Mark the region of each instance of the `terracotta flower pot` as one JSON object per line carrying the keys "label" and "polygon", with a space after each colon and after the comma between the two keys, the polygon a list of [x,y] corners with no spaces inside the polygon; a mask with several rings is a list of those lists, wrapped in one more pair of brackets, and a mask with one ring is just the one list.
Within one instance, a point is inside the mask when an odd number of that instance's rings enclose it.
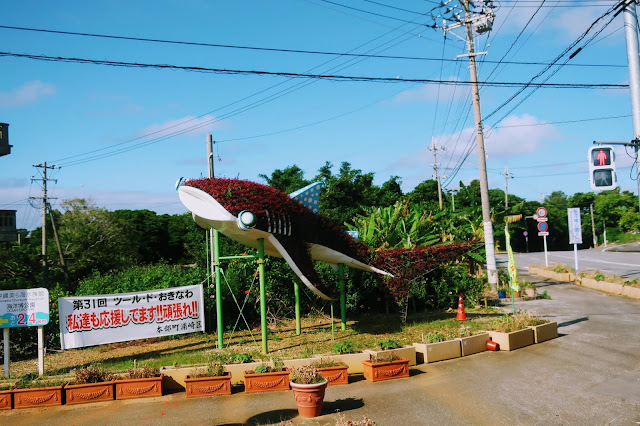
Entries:
{"label": "terracotta flower pot", "polygon": [[344,384],[348,384],[348,365],[338,366],[329,367],[317,368],[317,370],[328,382],[328,386],[340,385]]}
{"label": "terracotta flower pot", "polygon": [[245,372],[244,376],[245,382],[245,392],[249,393],[274,391],[289,390],[289,376],[290,372],[287,368],[282,371],[262,373],[249,373]]}
{"label": "terracotta flower pot", "polygon": [[409,377],[409,368],[408,370],[409,359],[405,358],[401,358],[395,361],[374,363],[368,360],[362,361],[364,368],[364,377],[370,381],[378,381]]}
{"label": "terracotta flower pot", "polygon": [[12,409],[12,398],[13,394],[12,390],[4,390],[0,391],[0,410],[8,410]]}
{"label": "terracotta flower pot", "polygon": [[46,406],[53,406],[62,405],[63,397],[63,389],[65,385],[58,386],[38,388],[13,389],[14,401],[14,408],[26,408]]}
{"label": "terracotta flower pot", "polygon": [[299,384],[292,382],[290,383],[294,393],[294,397],[297,404],[298,410],[300,417],[306,418],[315,417],[321,415],[326,388],[328,384],[328,380],[323,381],[323,382],[315,384]]}
{"label": "terracotta flower pot", "polygon": [[231,375],[228,374],[223,376],[214,376],[193,378],[188,375],[185,379],[186,396],[187,398],[196,397],[200,397],[216,395],[231,395]]}
{"label": "terracotta flower pot", "polygon": [[116,389],[116,400],[162,396],[162,386],[163,374],[157,377],[136,379],[119,379],[115,381]]}
{"label": "terracotta flower pot", "polygon": [[536,289],[534,288],[525,288],[525,292],[527,297],[535,297],[536,295]]}
{"label": "terracotta flower pot", "polygon": [[109,382],[90,383],[65,386],[66,404],[76,404],[112,400],[114,399],[114,381],[107,381]]}

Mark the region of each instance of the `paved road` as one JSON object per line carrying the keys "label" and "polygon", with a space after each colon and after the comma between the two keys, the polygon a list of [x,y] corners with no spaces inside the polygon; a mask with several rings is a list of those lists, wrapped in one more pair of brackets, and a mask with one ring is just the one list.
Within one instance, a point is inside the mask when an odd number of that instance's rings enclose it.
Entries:
{"label": "paved road", "polygon": [[[578,250],[578,265],[580,271],[588,270],[593,271],[599,270],[601,272],[608,275],[614,275],[634,279],[640,278],[640,245],[636,244],[621,246],[622,251],[613,251],[601,248],[582,250]],[[537,265],[544,265],[545,261],[544,252],[536,252],[532,253],[517,253],[514,255],[518,268],[525,268],[532,264]],[[549,266],[558,263],[573,267],[575,262],[574,256],[574,251],[550,251],[547,253]],[[506,267],[507,257],[505,253],[499,253],[497,257],[498,266],[502,266]]]}
{"label": "paved road", "polygon": [[518,425],[567,425],[604,424],[627,425],[640,423],[640,349],[640,302],[602,293],[569,284],[560,284],[531,277],[524,277],[549,292],[553,299],[519,302],[516,308],[525,308],[559,322],[560,338],[510,352],[487,352],[463,358],[414,367],[410,378],[372,384],[357,377],[350,385],[328,388],[323,416],[313,420],[298,419],[291,391],[248,395],[242,392],[228,396],[186,400],[183,393],[142,400],[119,401],[38,409],[14,410],[0,414],[0,425],[80,425],[145,424],[174,425],[209,424],[213,425],[278,424],[292,420],[297,425],[333,425],[341,415],[346,419],[360,419],[365,415],[381,425],[477,424]]}

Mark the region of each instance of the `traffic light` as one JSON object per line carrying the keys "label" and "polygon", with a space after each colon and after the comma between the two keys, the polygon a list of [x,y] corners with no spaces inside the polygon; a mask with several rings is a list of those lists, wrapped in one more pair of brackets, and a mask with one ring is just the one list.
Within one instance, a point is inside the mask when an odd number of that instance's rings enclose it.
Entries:
{"label": "traffic light", "polygon": [[612,146],[599,145],[590,148],[588,153],[589,167],[589,180],[592,189],[597,191],[614,189],[619,185],[617,185],[615,165],[615,155]]}

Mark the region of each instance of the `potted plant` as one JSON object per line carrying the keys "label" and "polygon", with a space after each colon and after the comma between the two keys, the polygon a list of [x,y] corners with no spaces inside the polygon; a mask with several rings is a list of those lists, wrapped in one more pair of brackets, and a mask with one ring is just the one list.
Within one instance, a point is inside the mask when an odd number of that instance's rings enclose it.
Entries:
{"label": "potted plant", "polygon": [[369,360],[362,361],[364,368],[364,375],[367,380],[372,381],[379,381],[407,377],[409,376],[409,368],[408,370],[409,359],[399,356],[393,352],[380,355],[371,354]]}
{"label": "potted plant", "polygon": [[490,337],[488,333],[483,331],[473,331],[469,326],[462,326],[458,331],[458,335],[455,339],[460,341],[461,351],[461,356],[466,356],[482,352],[487,350],[486,344]]}
{"label": "potted plant", "polygon": [[526,296],[535,298],[536,296],[536,288],[533,284],[533,283],[527,281],[523,281],[525,282],[521,283],[521,288],[524,289]]}
{"label": "potted plant", "polygon": [[200,368],[196,369],[185,378],[186,398],[216,395],[231,395],[231,374],[226,371],[223,364],[219,362],[210,362],[206,368]]}
{"label": "potted plant", "polygon": [[289,389],[289,370],[285,368],[281,360],[275,360],[272,365],[265,363],[259,364],[252,370],[245,371],[244,377],[245,381],[245,392],[249,393],[260,392],[287,390]]}
{"label": "potted plant", "polygon": [[294,396],[298,409],[299,415],[306,418],[319,416],[322,411],[323,402],[328,381],[327,379],[323,377],[317,369],[309,365],[302,366],[291,368],[290,379],[291,388],[294,390]]}
{"label": "potted plant", "polygon": [[534,343],[534,333],[530,326],[534,324],[535,320],[530,313],[521,310],[512,315],[506,314],[497,318],[490,323],[488,332],[492,341],[498,343],[501,350],[515,350]]}
{"label": "potted plant", "polygon": [[453,358],[461,357],[461,344],[459,340],[455,340],[455,335],[449,334],[439,330],[430,332],[426,336],[426,342],[412,344],[416,348],[417,361],[427,363],[435,362]]}
{"label": "potted plant", "polygon": [[348,384],[348,365],[342,361],[323,357],[314,362],[310,365],[318,370],[317,371],[328,381],[328,386]]}
{"label": "potted plant", "polygon": [[162,384],[163,376],[157,368],[153,368],[146,366],[138,368],[132,368],[128,369],[126,374],[122,378],[115,380],[116,390],[116,400],[147,397],[162,396]]}
{"label": "potted plant", "polygon": [[386,339],[377,342],[377,349],[368,349],[364,351],[367,355],[381,356],[393,354],[409,359],[409,365],[416,365],[416,348],[412,345],[404,346],[390,338],[385,338]]}
{"label": "potted plant", "polygon": [[113,392],[115,377],[112,373],[104,369],[97,367],[88,366],[79,369],[75,369],[75,379],[69,384],[65,386],[66,404],[75,404],[109,400],[114,400],[114,392]]}
{"label": "potted plant", "polygon": [[20,378],[13,390],[14,400],[14,408],[25,408],[62,405],[63,399],[63,389],[68,380],[65,378],[54,378],[40,377],[35,373],[29,373]]}

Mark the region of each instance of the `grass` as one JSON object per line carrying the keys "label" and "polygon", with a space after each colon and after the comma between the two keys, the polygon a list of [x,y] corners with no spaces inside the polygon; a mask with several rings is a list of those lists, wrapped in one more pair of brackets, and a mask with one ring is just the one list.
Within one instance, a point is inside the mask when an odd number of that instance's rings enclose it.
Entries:
{"label": "grass", "polygon": [[[302,318],[302,335],[295,335],[295,320],[284,320],[269,328],[270,336],[277,335],[278,339],[268,339],[269,355],[261,354],[260,329],[254,329],[251,334],[247,331],[236,332],[232,337],[228,332],[224,339],[225,345],[224,351],[250,354],[255,361],[268,361],[272,358],[291,359],[333,354],[335,345],[349,343],[354,352],[376,348],[381,342],[392,340],[403,346],[422,341],[423,337],[434,331],[457,335],[470,335],[480,330],[486,329],[492,320],[503,315],[503,311],[495,308],[466,308],[467,322],[455,321],[456,310],[410,314],[406,324],[402,324],[397,315],[368,315],[349,319],[345,332],[340,329],[340,320],[335,321],[335,332],[332,333],[331,318],[327,316],[316,316]],[[47,353],[45,357],[45,375],[68,375],[72,369],[88,365],[99,366],[115,373],[123,373],[129,368],[145,366],[159,368],[165,366],[184,366],[206,364],[214,353],[222,351],[217,348],[217,339],[215,334],[194,333],[170,338],[159,338],[108,344],[86,348]],[[17,377],[37,370],[37,358],[11,362],[11,377]]]}

